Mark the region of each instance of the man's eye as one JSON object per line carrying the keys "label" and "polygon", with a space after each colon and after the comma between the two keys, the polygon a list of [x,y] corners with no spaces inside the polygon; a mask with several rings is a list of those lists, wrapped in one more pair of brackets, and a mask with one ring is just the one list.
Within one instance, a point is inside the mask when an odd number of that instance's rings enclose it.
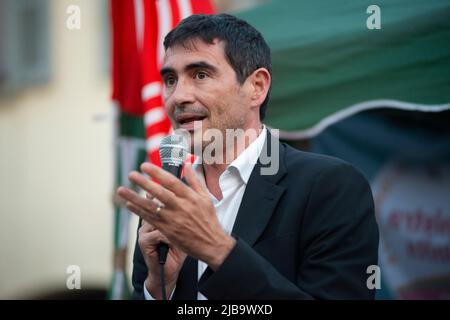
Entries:
{"label": "man's eye", "polygon": [[206,79],[208,76],[208,74],[204,72],[200,71],[201,72],[197,72],[195,75],[196,78],[200,80]]}
{"label": "man's eye", "polygon": [[175,85],[176,81],[177,80],[173,77],[168,77],[164,79],[164,82],[166,86],[171,86]]}

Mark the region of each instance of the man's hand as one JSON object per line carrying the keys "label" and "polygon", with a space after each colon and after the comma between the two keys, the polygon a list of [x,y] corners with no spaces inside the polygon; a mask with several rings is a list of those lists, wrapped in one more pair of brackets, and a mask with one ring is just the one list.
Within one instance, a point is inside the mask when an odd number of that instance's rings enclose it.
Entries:
{"label": "man's hand", "polygon": [[162,233],[175,246],[191,256],[207,263],[212,270],[217,270],[235,245],[235,239],[224,232],[217,218],[215,210],[206,187],[199,181],[189,164],[185,165],[185,177],[189,186],[169,173],[156,166],[149,163],[145,163],[141,166],[141,170],[161,183],[155,183],[137,172],[130,173],[129,180],[144,189],[148,194],[160,200],[165,205],[157,213],[158,204],[154,201],[142,197],[132,190],[124,187],[118,188],[118,194],[127,201],[127,207]]}
{"label": "man's hand", "polygon": [[139,230],[139,239],[138,243],[146,264],[149,271],[145,284],[148,291],[154,299],[162,299],[162,296],[160,280],[160,272],[158,254],[158,245],[163,242],[169,245],[169,250],[166,262],[164,268],[165,290],[169,297],[175,287],[178,276],[186,256],[186,254],[179,249],[170,244],[169,240],[159,231],[157,230],[150,224],[144,220],[142,220],[142,224]]}

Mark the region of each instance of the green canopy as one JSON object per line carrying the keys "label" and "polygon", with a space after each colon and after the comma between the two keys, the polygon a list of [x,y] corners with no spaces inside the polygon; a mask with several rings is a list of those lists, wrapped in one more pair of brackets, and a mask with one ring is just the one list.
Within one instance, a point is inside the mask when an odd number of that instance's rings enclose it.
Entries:
{"label": "green canopy", "polygon": [[236,14],[261,31],[272,50],[273,68],[272,97],[266,121],[269,126],[291,132],[291,137],[303,138],[314,136],[330,124],[362,110],[391,107],[409,110],[440,111],[450,109],[450,0],[425,1],[421,0],[379,0],[375,2],[381,9],[381,29],[369,30],[365,22],[372,14],[365,11],[375,1],[357,0],[348,1],[324,0],[272,0],[254,9]]}

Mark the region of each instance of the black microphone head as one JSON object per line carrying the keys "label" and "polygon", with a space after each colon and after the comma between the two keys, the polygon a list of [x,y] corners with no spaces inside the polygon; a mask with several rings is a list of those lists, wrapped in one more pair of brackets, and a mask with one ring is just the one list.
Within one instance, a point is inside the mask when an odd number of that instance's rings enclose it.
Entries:
{"label": "black microphone head", "polygon": [[168,136],[167,136],[162,139],[160,145],[160,157],[162,164],[182,165],[187,156],[188,152],[188,145],[186,139],[183,135],[179,134],[173,134]]}

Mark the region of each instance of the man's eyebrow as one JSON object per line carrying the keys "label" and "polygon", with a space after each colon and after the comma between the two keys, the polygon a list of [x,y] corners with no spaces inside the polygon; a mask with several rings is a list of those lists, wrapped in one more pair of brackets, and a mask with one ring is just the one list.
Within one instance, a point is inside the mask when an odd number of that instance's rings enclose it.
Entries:
{"label": "man's eyebrow", "polygon": [[214,73],[217,72],[217,68],[214,66],[204,61],[197,61],[199,62],[194,62],[189,64],[184,68],[186,72],[194,69],[205,69],[209,70]]}
{"label": "man's eyebrow", "polygon": [[169,73],[175,73],[175,70],[173,68],[169,67],[163,67],[160,71],[160,72],[161,77],[165,77],[163,76]]}
{"label": "man's eyebrow", "polygon": [[[204,61],[197,61],[199,62],[194,62],[189,64],[185,66],[184,71],[186,72],[195,69],[205,69],[209,70],[214,73],[216,73],[218,69],[214,66]],[[160,71],[161,77],[165,77],[163,76],[169,73],[176,73],[175,69],[174,69],[170,67],[163,67]]]}

